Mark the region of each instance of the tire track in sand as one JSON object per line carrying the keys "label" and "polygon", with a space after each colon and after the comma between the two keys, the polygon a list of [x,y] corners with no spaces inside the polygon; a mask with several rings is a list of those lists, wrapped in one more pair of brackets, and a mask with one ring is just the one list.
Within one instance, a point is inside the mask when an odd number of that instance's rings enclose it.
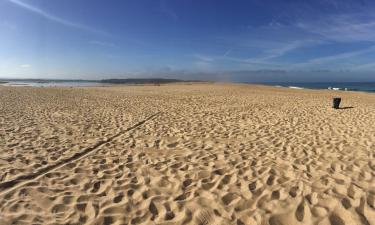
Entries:
{"label": "tire track in sand", "polygon": [[48,173],[64,166],[69,163],[79,160],[87,156],[91,153],[95,152],[99,147],[105,144],[110,142],[121,135],[122,135],[131,130],[135,129],[150,120],[156,117],[160,112],[154,114],[126,129],[121,131],[105,140],[99,141],[95,145],[88,147],[81,151],[76,153],[72,156],[61,160],[55,164],[44,167],[35,172],[28,174],[19,176],[11,180],[4,182],[0,183],[0,196],[8,193],[13,190],[18,188],[30,182],[39,178]]}

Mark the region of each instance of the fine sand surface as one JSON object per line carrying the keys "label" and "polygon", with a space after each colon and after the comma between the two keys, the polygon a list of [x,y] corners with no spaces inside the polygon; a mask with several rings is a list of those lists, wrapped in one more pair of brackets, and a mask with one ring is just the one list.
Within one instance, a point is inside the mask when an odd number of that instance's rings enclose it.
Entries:
{"label": "fine sand surface", "polygon": [[[0,87],[0,224],[169,224],[224,225],[228,224],[291,225],[305,224],[334,225],[375,225],[375,95],[363,93],[303,90],[234,84],[174,84],[160,86],[67,88]],[[347,108],[336,110],[331,108],[332,96],[340,95],[343,99],[342,106]]]}

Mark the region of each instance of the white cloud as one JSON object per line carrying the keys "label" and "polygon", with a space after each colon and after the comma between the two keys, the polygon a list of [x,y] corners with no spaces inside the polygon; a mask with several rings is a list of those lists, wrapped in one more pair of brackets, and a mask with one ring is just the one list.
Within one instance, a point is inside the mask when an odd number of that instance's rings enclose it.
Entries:
{"label": "white cloud", "polygon": [[160,0],[160,8],[161,12],[175,20],[178,20],[178,17],[175,11],[168,5],[166,0]]}
{"label": "white cloud", "polygon": [[371,46],[371,47],[365,49],[348,52],[338,54],[329,56],[320,57],[309,60],[307,62],[294,64],[291,66],[294,68],[304,68],[313,66],[324,65],[328,63],[330,63],[337,62],[342,63],[343,60],[348,59],[359,56],[365,54],[370,53],[375,51],[375,46]]}
{"label": "white cloud", "polygon": [[114,44],[109,42],[99,41],[97,41],[93,40],[89,42],[90,44],[102,46],[107,47],[115,47],[115,46]]}
{"label": "white cloud", "polygon": [[200,61],[207,62],[211,62],[215,60],[211,57],[210,57],[203,55],[199,54],[195,54],[194,57]]}
{"label": "white cloud", "polygon": [[323,43],[321,42],[323,41],[313,40],[297,40],[291,42],[280,45],[278,48],[273,48],[265,50],[266,56],[259,58],[259,60],[264,61],[280,57],[290,52],[299,48],[315,45]]}
{"label": "white cloud", "polygon": [[29,64],[23,64],[19,66],[22,68],[28,68],[32,66]]}
{"label": "white cloud", "polygon": [[[230,54],[231,57],[228,57],[228,54],[221,55],[221,57],[231,58],[235,61],[238,60],[248,64],[255,64],[259,66],[262,64],[265,66],[271,66],[274,64],[280,64],[276,61],[282,57],[299,49],[309,47],[318,46],[327,42],[318,35],[312,35],[292,25],[280,25],[276,26],[272,25],[258,28],[251,28],[250,31],[245,34],[236,36],[218,37],[220,42],[226,44],[226,50],[228,46],[237,49],[236,54]],[[277,69],[281,66],[277,65]]]}
{"label": "white cloud", "polygon": [[2,21],[0,24],[1,27],[4,27],[11,30],[17,30],[18,28],[16,24],[6,21]]}
{"label": "white cloud", "polygon": [[193,57],[196,59],[192,62],[194,68],[203,71],[207,71],[211,70],[215,68],[215,59],[211,57],[199,54],[195,54]]}
{"label": "white cloud", "polygon": [[227,56],[232,52],[233,48],[231,48],[227,50],[223,55],[225,58]]}
{"label": "white cloud", "polygon": [[287,64],[281,63],[276,62],[275,59],[300,48],[312,46],[320,44],[324,42],[319,40],[305,39],[307,40],[300,40],[292,41],[284,43],[280,43],[270,42],[268,47],[266,43],[261,46],[262,54],[263,55],[249,58],[226,57],[226,59],[236,62],[241,63],[242,66],[246,65],[251,68],[256,69],[260,69],[265,68],[274,69],[287,68],[288,66]]}
{"label": "white cloud", "polygon": [[213,64],[209,62],[205,61],[197,61],[193,62],[193,64],[194,68],[199,70],[202,71],[207,71],[211,70],[215,68]]}
{"label": "white cloud", "polygon": [[78,29],[87,31],[104,35],[108,35],[107,33],[90,27],[77,23],[68,20],[55,16],[36,7],[22,1],[18,0],[7,0],[10,2],[18,6],[30,11],[43,17],[49,20],[63,25],[66,26]]}
{"label": "white cloud", "polygon": [[367,63],[355,66],[352,68],[350,69],[355,70],[371,71],[375,70],[375,62],[370,62],[372,63]]}
{"label": "white cloud", "polygon": [[322,57],[310,60],[311,63],[324,63],[337,60],[350,58],[375,51],[375,46],[370,46],[372,47],[361,50],[354,51],[338,54],[330,56]]}
{"label": "white cloud", "polygon": [[344,15],[336,15],[323,18],[319,20],[313,21],[308,21],[300,22],[296,24],[297,27],[306,31],[307,32],[314,33],[322,36],[327,39],[337,41],[343,42],[364,41],[374,41],[375,37],[375,17],[368,17],[372,14],[366,14],[366,17],[360,16],[356,14],[348,14]]}

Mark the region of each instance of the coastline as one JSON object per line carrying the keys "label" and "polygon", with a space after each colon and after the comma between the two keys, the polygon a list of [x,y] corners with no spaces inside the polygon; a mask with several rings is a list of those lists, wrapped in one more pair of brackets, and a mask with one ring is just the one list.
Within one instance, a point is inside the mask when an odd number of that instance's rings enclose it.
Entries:
{"label": "coastline", "polygon": [[154,81],[158,79],[111,79],[107,80],[101,81],[92,80],[88,81],[82,80],[33,80],[14,80],[0,81],[0,86],[29,87],[100,87],[123,86],[152,86],[167,85],[180,84],[184,85],[187,84],[210,83],[245,84],[258,85],[271,86],[279,88],[286,88],[300,90],[304,89],[315,90],[328,90],[344,92],[349,91],[358,92],[375,93],[375,82],[303,82],[305,83],[297,82],[226,82],[204,81],[199,81],[167,80],[163,82],[149,82]]}
{"label": "coastline", "polygon": [[375,93],[375,82],[314,82],[310,82],[302,83],[294,82],[286,83],[282,82],[278,83],[274,82],[269,82],[271,83],[256,83],[268,86],[270,86],[281,87],[295,89],[300,89],[321,90],[346,91],[364,92],[371,93]]}

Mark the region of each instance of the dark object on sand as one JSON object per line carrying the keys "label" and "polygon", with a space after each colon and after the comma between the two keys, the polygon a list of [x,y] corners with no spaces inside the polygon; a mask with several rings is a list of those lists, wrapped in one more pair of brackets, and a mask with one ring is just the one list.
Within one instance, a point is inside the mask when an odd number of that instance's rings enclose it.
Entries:
{"label": "dark object on sand", "polygon": [[341,98],[337,97],[336,97],[334,98],[333,99],[333,108],[335,109],[339,109],[340,104],[341,102]]}

